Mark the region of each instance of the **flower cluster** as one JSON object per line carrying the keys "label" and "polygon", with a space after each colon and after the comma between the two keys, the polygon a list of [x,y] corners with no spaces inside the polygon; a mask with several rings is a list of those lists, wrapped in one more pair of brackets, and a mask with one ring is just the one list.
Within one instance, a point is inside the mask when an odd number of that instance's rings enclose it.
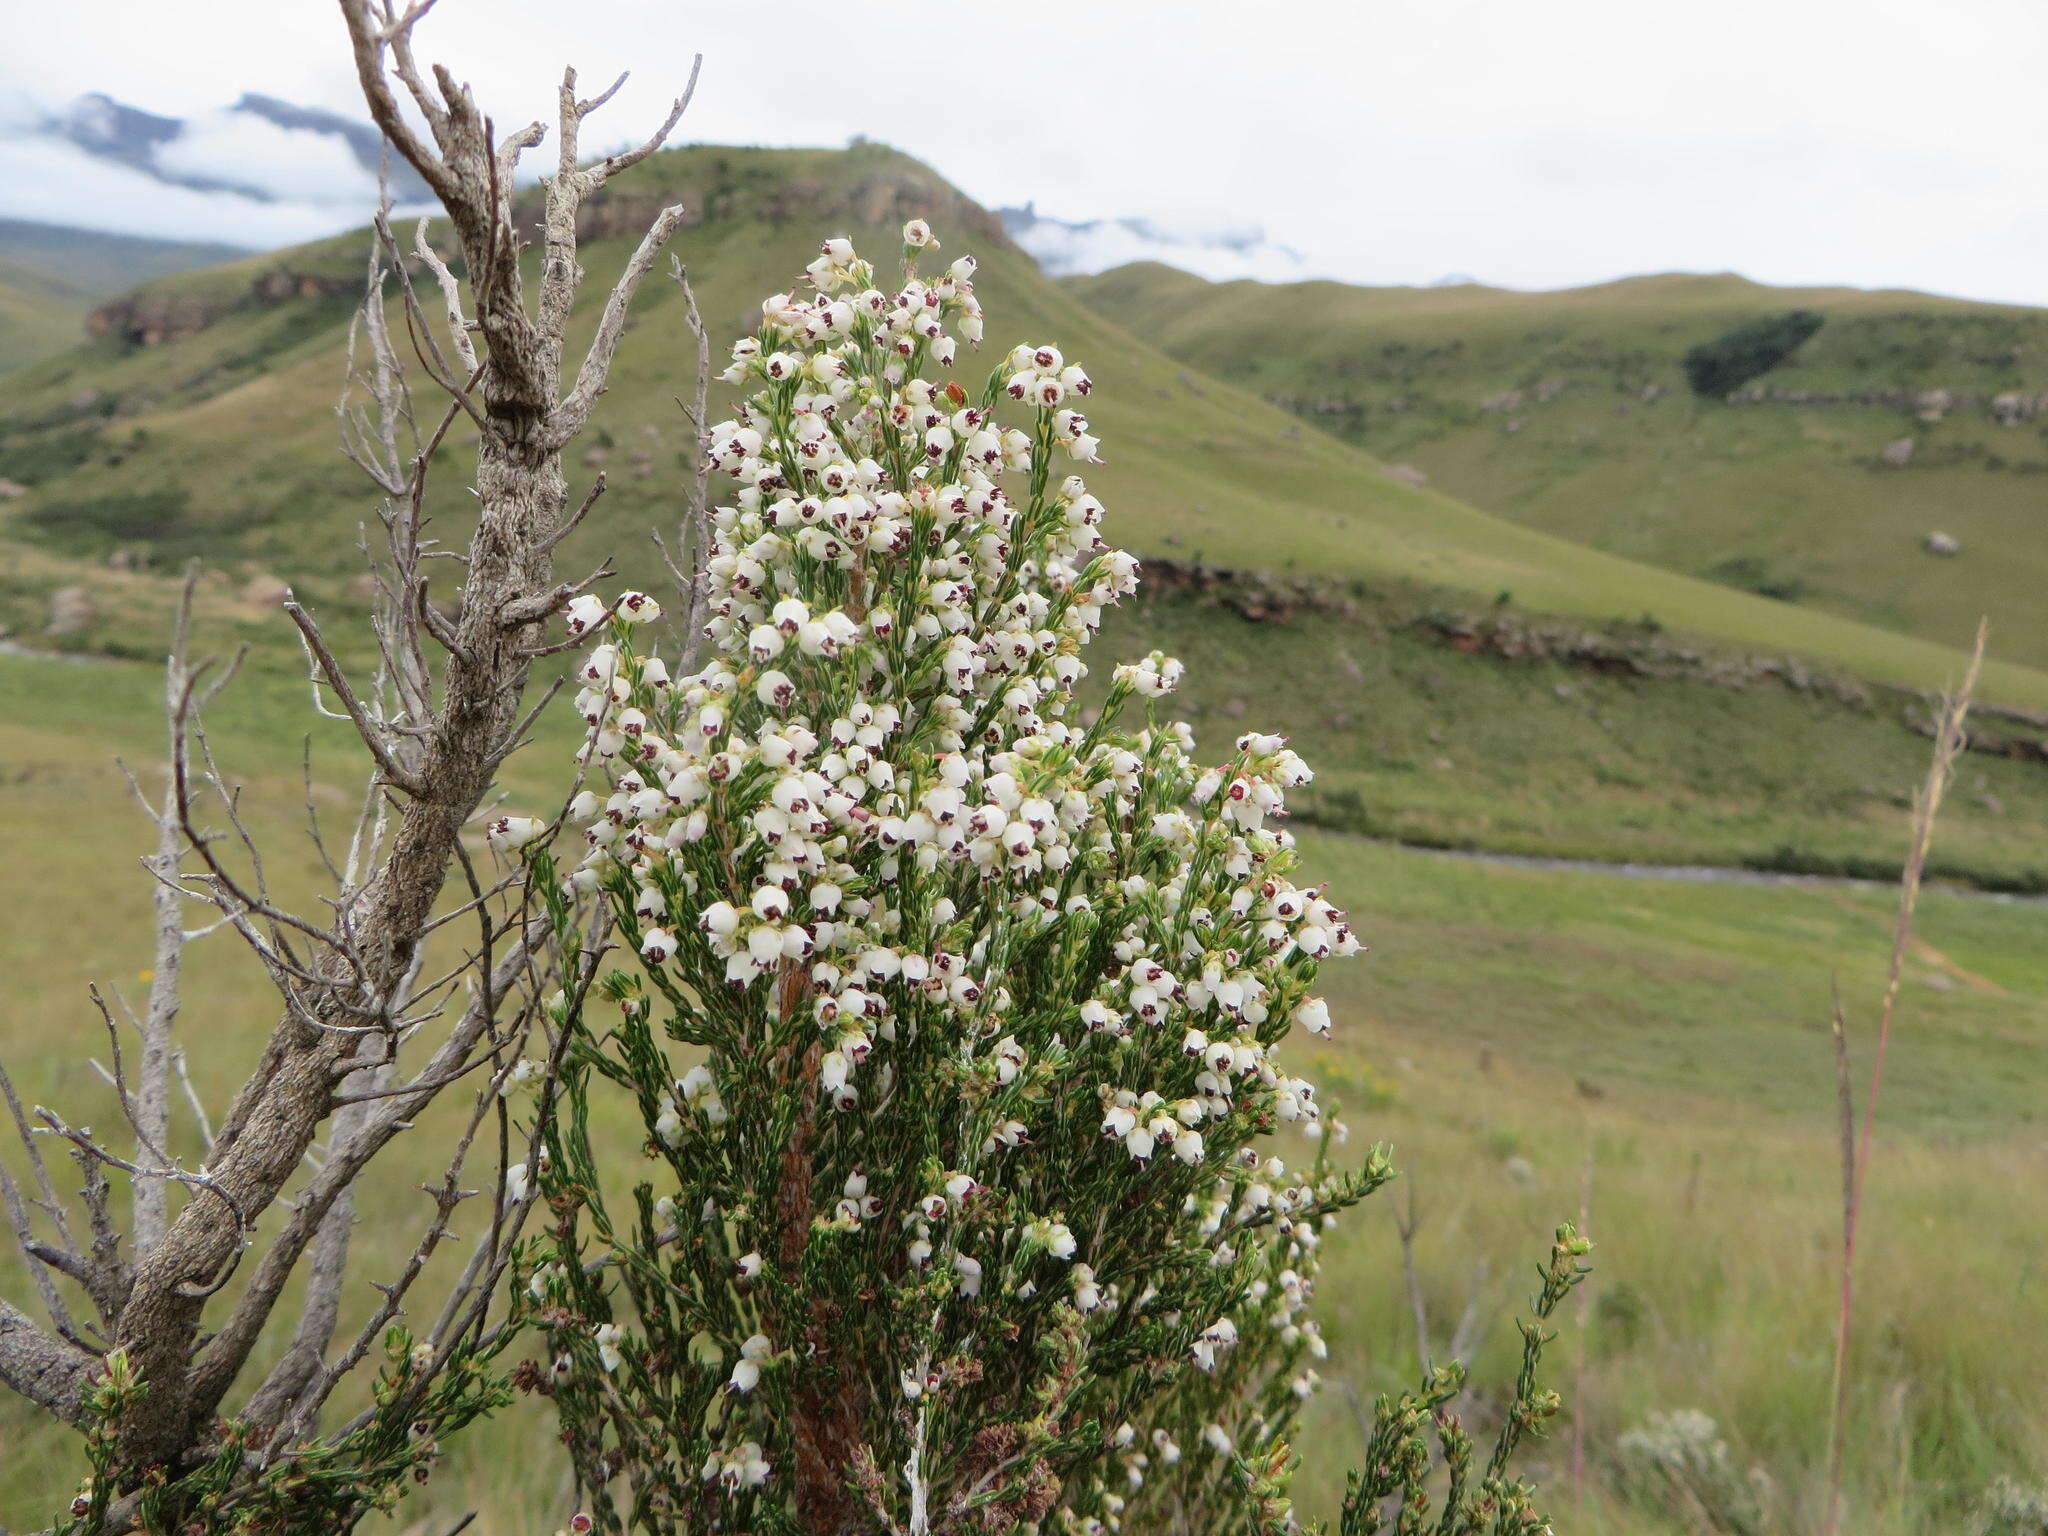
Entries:
{"label": "flower cluster", "polygon": [[[637,1219],[613,1219],[582,1120],[569,1116],[539,1177],[565,1221],[535,1265],[537,1315],[578,1362],[552,1387],[587,1482],[638,1466],[645,1529],[680,1530],[718,1499],[727,1523],[772,1509],[824,1530],[857,1485],[876,1516],[969,1496],[998,1516],[1074,1531],[1136,1529],[1163,1481],[1213,1490],[1272,1452],[1322,1342],[1305,1316],[1323,1224],[1387,1175],[1382,1157],[1340,1179],[1322,1161],[1331,1137],[1312,1086],[1278,1065],[1284,1035],[1329,1030],[1329,1009],[1311,991],[1318,963],[1360,946],[1322,890],[1297,885],[1294,840],[1275,820],[1310,772],[1281,738],[1249,732],[1204,767],[1187,728],[1156,717],[1182,669],[1158,653],[1116,670],[1090,710],[1083,652],[1137,580],[1137,562],[1102,539],[1103,506],[1072,466],[1098,462],[1086,372],[1051,345],[1017,346],[974,388],[942,374],[983,331],[972,257],[922,278],[914,258],[937,242],[914,222],[901,278],[885,284],[845,239],[828,240],[799,288],[772,296],[724,376],[744,397],[706,446],[733,489],[711,516],[702,666],[678,676],[641,642],[660,607],[643,593],[573,602],[568,627],[596,641],[577,669],[589,786],[571,804],[581,852],[559,869],[540,848],[541,824],[506,817],[491,838],[534,859],[561,911],[596,901],[638,963],[605,980],[613,1023],[585,1014],[570,1100],[584,1104],[593,1072],[632,1093],[664,1173],[639,1190]],[[1313,1133],[1318,1151],[1305,1175],[1255,1145],[1280,1123]]]}

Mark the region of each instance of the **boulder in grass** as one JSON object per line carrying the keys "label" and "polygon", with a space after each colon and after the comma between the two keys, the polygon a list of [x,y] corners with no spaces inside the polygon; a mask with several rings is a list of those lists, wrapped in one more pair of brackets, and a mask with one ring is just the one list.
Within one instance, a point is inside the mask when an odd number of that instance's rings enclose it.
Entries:
{"label": "boulder in grass", "polygon": [[73,585],[57,589],[51,594],[47,632],[54,636],[72,635],[87,630],[97,618],[97,608],[88,589],[83,586]]}

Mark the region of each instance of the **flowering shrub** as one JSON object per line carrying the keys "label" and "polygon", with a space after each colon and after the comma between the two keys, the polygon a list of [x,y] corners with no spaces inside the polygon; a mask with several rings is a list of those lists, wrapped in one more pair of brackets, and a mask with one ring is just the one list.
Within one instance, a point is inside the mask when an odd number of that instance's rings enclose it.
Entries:
{"label": "flowering shrub", "polygon": [[[889,288],[845,240],[827,241],[802,292],[774,295],[724,377],[747,394],[707,447],[737,488],[713,516],[704,666],[679,676],[641,642],[658,606],[642,594],[572,602],[569,629],[596,642],[580,666],[585,771],[603,779],[573,801],[587,851],[571,869],[556,868],[537,820],[496,823],[500,846],[525,848],[565,930],[580,920],[638,960],[603,981],[608,1023],[561,1008],[575,1039],[535,1180],[554,1221],[526,1253],[526,1304],[548,1347],[524,1384],[552,1397],[595,1521],[606,1531],[1263,1531],[1289,1528],[1287,1428],[1325,1350],[1307,1307],[1328,1222],[1391,1175],[1383,1152],[1342,1176],[1325,1159],[1340,1131],[1279,1059],[1286,1034],[1331,1026],[1313,986],[1319,963],[1360,947],[1341,911],[1296,880],[1294,840],[1271,822],[1310,772],[1281,738],[1248,732],[1213,767],[1197,764],[1188,727],[1159,717],[1181,667],[1159,654],[1117,669],[1098,714],[1076,698],[1102,612],[1135,590],[1137,562],[1101,539],[1102,505],[1068,466],[1098,463],[1086,373],[1051,346],[1020,346],[975,389],[929,376],[982,334],[971,257],[919,277],[931,232],[914,222]],[[593,1120],[613,1087],[637,1106],[653,1171],[634,1182],[609,1167]],[[1290,1170],[1268,1141],[1288,1127],[1309,1137],[1307,1169]]]}

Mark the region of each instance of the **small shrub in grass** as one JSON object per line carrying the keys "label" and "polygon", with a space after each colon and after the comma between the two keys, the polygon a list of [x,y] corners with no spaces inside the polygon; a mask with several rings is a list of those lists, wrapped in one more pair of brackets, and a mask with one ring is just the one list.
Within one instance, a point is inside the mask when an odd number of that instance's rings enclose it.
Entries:
{"label": "small shrub in grass", "polygon": [[1708,579],[1778,601],[1797,604],[1806,594],[1805,578],[1777,571],[1761,558],[1754,556],[1734,556],[1719,562],[1704,572]]}
{"label": "small shrub in grass", "polygon": [[1674,1517],[1686,1529],[1740,1536],[1761,1536],[1767,1525],[1760,1474],[1738,1468],[1712,1417],[1696,1409],[1652,1413],[1642,1426],[1624,1433],[1617,1443],[1617,1488],[1634,1502]]}
{"label": "small shrub in grass", "polygon": [[1987,1490],[1982,1503],[1982,1536],[2048,1536],[2048,1486],[2030,1487],[2008,1477],[2000,1477]]}
{"label": "small shrub in grass", "polygon": [[1641,1290],[1625,1279],[1601,1285],[1594,1306],[1596,1347],[1604,1354],[1621,1352],[1634,1348],[1645,1332],[1648,1320],[1648,1308]]}
{"label": "small shrub in grass", "polygon": [[1812,310],[1794,310],[1780,315],[1761,317],[1687,351],[1681,362],[1692,391],[1702,398],[1720,400],[1781,364],[1822,326],[1825,317]]}
{"label": "small shrub in grass", "polygon": [[[1290,1529],[1291,1426],[1325,1349],[1308,1307],[1329,1222],[1392,1175],[1382,1150],[1340,1173],[1315,1089],[1281,1064],[1285,1036],[1329,1029],[1316,969],[1359,948],[1343,913],[1298,879],[1293,838],[1271,823],[1309,771],[1281,738],[1247,732],[1207,767],[1161,708],[1181,669],[1159,653],[1117,669],[1103,709],[1085,719],[1075,695],[1102,611],[1136,589],[1136,562],[1101,539],[1102,507],[1074,470],[1097,461],[1085,373],[1050,346],[1020,346],[972,388],[933,375],[982,332],[970,258],[921,278],[930,232],[913,222],[889,290],[844,240],[828,241],[803,294],[774,295],[726,376],[752,393],[707,444],[737,489],[715,513],[701,620],[709,661],[672,668],[642,642],[657,607],[642,594],[570,604],[571,631],[597,642],[579,667],[590,787],[573,802],[585,849],[573,869],[530,855],[557,922],[628,961],[604,980],[602,1018],[561,1006],[573,1042],[537,1178],[553,1220],[525,1255],[525,1306],[547,1349],[524,1383],[552,1399],[594,1524],[618,1532],[1277,1532]],[[1505,1478],[1514,1442],[1556,1406],[1533,1382],[1539,1320],[1501,1446],[1479,1476],[1447,1407],[1455,1377],[1383,1406],[1344,1530],[1354,1536],[1432,1482],[1424,1432],[1446,1435],[1453,1530],[1534,1528],[1526,1491]],[[621,1176],[603,1152],[604,1103],[638,1113],[645,1171]],[[1585,1245],[1564,1230],[1546,1269],[1538,1319],[1575,1283]],[[1307,1132],[1306,1167],[1290,1168],[1271,1138]],[[505,820],[501,844],[540,838],[539,824]]]}

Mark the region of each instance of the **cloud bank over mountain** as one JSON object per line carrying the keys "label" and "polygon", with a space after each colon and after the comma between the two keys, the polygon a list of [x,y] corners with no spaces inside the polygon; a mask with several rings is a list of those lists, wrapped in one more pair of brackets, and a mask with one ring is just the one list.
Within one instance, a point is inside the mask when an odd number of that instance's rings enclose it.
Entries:
{"label": "cloud bank over mountain", "polygon": [[[0,113],[0,217],[176,240],[214,240],[259,249],[321,237],[362,223],[376,206],[381,144],[368,123],[256,93],[246,93],[230,107],[173,118],[93,92],[53,110],[19,99]],[[998,210],[1010,235],[1055,275],[1098,272],[1134,261],[1158,260],[1218,281],[1243,277],[1285,282],[1321,275],[1300,252],[1270,239],[1260,227],[1185,228],[1142,217],[1065,220],[1026,204]],[[402,206],[425,201],[428,192],[403,163],[391,167],[393,191]]]}
{"label": "cloud bank over mountain", "polygon": [[[0,108],[0,216],[165,239],[218,241],[246,247],[277,247],[323,236],[364,223],[377,204],[378,138],[367,124],[252,93],[225,108],[178,118],[151,113],[95,92],[52,110],[20,95]],[[425,193],[409,166],[393,168],[393,194],[403,203],[417,202]]]}
{"label": "cloud bank over mountain", "polygon": [[1091,274],[1136,261],[1160,261],[1217,281],[1251,278],[1283,282],[1318,276],[1301,253],[1270,240],[1259,226],[1217,230],[1176,230],[1142,217],[1069,221],[1042,214],[1029,204],[998,209],[1007,233],[1052,275]]}

